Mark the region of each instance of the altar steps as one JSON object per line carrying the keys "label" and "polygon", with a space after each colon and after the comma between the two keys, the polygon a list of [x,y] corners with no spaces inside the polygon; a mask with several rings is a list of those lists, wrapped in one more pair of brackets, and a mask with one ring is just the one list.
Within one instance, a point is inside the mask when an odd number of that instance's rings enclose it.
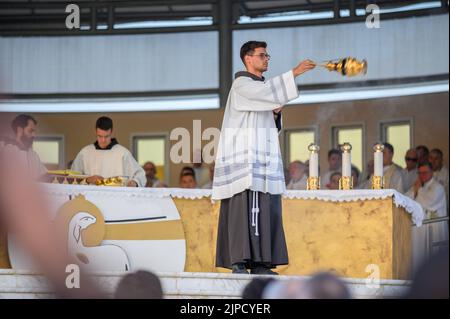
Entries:
{"label": "altar steps", "polygon": [[[161,280],[166,298],[179,298],[200,299],[204,298],[229,299],[240,298],[243,289],[255,275],[238,275],[219,273],[183,273],[157,273]],[[50,289],[46,279],[41,275],[28,271],[21,271],[6,269],[0,270],[0,298],[28,299],[39,298],[56,298]],[[365,279],[357,279],[349,278],[345,280],[349,288],[352,295],[356,298],[397,298],[402,296],[409,290],[410,281],[392,280],[381,280],[378,287],[371,287],[367,285]],[[108,272],[94,274],[93,278],[104,290],[109,296],[112,296],[117,285],[124,273]],[[278,276],[275,278],[283,280],[292,276]]]}

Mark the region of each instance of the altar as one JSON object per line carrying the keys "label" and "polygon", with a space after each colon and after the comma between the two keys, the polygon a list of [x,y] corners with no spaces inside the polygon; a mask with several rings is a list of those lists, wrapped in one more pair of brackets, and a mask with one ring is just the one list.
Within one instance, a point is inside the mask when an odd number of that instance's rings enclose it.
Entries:
{"label": "altar", "polygon": [[[210,190],[166,188],[130,188],[77,185],[43,184],[43,192],[48,194],[52,209],[52,218],[58,219],[67,229],[69,250],[74,249],[74,254],[82,263],[86,257],[90,260],[89,266],[95,271],[106,270],[126,270],[146,269],[159,272],[229,272],[229,270],[215,267],[215,250],[220,203],[211,201]],[[289,264],[277,267],[277,272],[286,275],[307,275],[319,271],[332,271],[339,275],[354,278],[411,279],[411,224],[421,225],[424,215],[422,208],[418,203],[393,190],[386,190],[308,191],[287,191],[283,196],[283,221],[289,256]],[[9,234],[8,239],[3,234],[0,238],[0,268],[28,269],[33,267],[33,263],[25,255],[15,241],[13,234]],[[83,218],[91,221],[79,226]],[[76,241],[76,234],[75,229],[81,229]]]}

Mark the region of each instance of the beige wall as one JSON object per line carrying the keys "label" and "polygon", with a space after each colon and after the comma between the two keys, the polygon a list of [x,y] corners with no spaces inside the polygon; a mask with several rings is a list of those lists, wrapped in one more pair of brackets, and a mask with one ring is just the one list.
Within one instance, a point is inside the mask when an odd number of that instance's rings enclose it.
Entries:
{"label": "beige wall", "polygon": [[[284,128],[289,129],[310,126],[317,126],[319,133],[321,167],[327,167],[326,158],[327,152],[331,145],[331,126],[343,124],[363,124],[365,128],[366,160],[371,156],[370,148],[373,142],[379,140],[379,131],[380,121],[388,121],[412,119],[413,125],[413,141],[414,145],[425,144],[431,149],[436,147],[443,150],[446,164],[448,167],[449,143],[449,93],[439,93],[416,96],[369,100],[306,105],[288,106],[283,112]],[[165,133],[168,137],[171,130],[177,127],[184,127],[192,132],[193,120],[202,119],[202,130],[208,127],[215,127],[220,128],[224,110],[205,110],[199,111],[121,113],[106,114],[114,120],[115,135],[122,145],[131,148],[131,136],[135,134],[156,133]],[[74,158],[81,148],[95,140],[94,130],[95,120],[103,114],[95,113],[88,113],[80,114],[66,113],[64,114],[34,114],[39,123],[39,133],[64,135],[65,141],[65,156],[66,162]],[[185,165],[170,163],[170,186],[177,186],[179,170]],[[0,114],[4,119],[13,118],[14,114]]]}

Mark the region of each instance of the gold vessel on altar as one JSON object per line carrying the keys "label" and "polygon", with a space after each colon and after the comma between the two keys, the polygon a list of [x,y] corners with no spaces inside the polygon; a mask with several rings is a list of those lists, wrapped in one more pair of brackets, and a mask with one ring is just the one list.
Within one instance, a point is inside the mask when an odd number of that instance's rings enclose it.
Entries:
{"label": "gold vessel on altar", "polygon": [[330,71],[334,71],[340,73],[341,75],[350,77],[360,75],[365,75],[367,72],[367,67],[368,65],[366,60],[359,60],[353,57],[348,57],[329,61],[323,64],[318,64],[318,65],[326,68]]}
{"label": "gold vessel on altar", "polygon": [[126,184],[128,180],[129,179],[123,176],[114,176],[116,177],[105,178],[105,179],[98,180],[94,183],[98,186],[126,186]]}

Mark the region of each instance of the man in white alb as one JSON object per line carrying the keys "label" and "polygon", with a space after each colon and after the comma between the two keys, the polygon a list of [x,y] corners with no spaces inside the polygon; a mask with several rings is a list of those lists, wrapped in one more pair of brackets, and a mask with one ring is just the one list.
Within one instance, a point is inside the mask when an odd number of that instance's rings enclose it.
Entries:
{"label": "man in white alb", "polygon": [[216,159],[212,193],[212,199],[221,200],[217,243],[216,266],[231,269],[233,273],[246,274],[249,268],[252,274],[277,274],[270,269],[288,263],[288,256],[281,215],[281,195],[286,189],[278,136],[277,122],[282,123],[279,115],[276,120],[273,112],[279,112],[286,103],[298,97],[298,90],[294,78],[315,67],[314,62],[307,60],[302,62],[292,70],[266,81],[262,74],[267,70],[270,57],[266,51],[266,42],[250,41],[241,46],[240,56],[247,70],[236,74],[227,101]]}
{"label": "man in white alb", "polygon": [[146,183],[146,178],[144,170],[136,161],[128,149],[120,145],[116,139],[112,138],[113,128],[113,123],[111,119],[107,117],[101,117],[97,120],[95,130],[97,138],[95,143],[85,146],[78,154],[73,162],[71,169],[85,175],[89,175],[86,181],[90,184],[94,184],[99,180],[106,178],[117,176],[124,176],[128,178],[127,186],[132,187],[144,187]]}

